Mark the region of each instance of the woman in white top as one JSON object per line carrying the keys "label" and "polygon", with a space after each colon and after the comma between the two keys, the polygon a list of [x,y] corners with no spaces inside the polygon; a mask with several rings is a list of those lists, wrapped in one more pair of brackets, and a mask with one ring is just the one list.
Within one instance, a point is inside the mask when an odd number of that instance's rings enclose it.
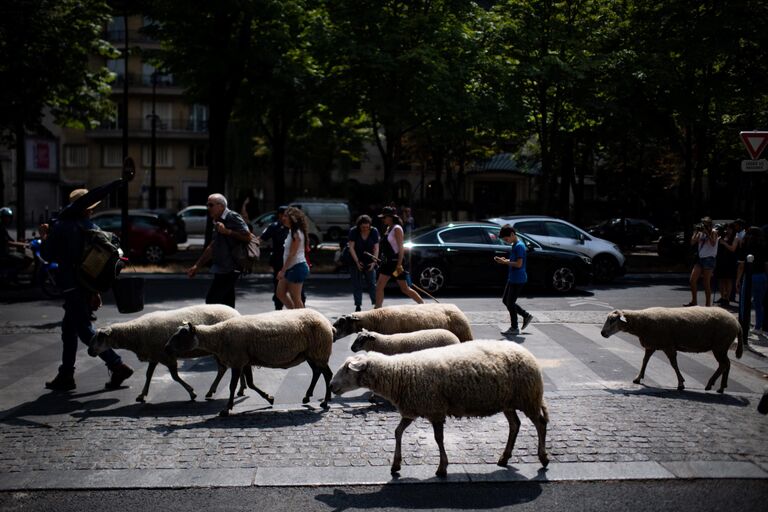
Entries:
{"label": "woman in white top", "polygon": [[698,279],[702,277],[705,291],[706,306],[712,306],[712,295],[711,284],[713,272],[715,268],[719,237],[717,233],[713,228],[711,217],[704,217],[692,236],[690,243],[697,246],[697,258],[692,270],[689,281],[691,293],[691,301],[684,306],[693,306],[697,305],[697,289]]}
{"label": "woman in white top", "polygon": [[385,261],[380,265],[376,288],[376,301],[375,308],[380,308],[383,303],[385,287],[391,277],[395,277],[400,288],[404,294],[420,304],[424,302],[418,293],[409,286],[407,278],[408,274],[403,268],[404,250],[404,233],[401,220],[396,214],[395,207],[384,207],[380,216],[385,227],[383,238],[380,243],[380,253]]}
{"label": "woman in white top", "polygon": [[278,281],[276,293],[279,300],[289,309],[305,308],[301,298],[303,284],[310,272],[305,253],[307,226],[306,218],[300,209],[290,206],[283,215],[281,220],[284,226],[290,230],[284,244],[283,265],[277,276]]}

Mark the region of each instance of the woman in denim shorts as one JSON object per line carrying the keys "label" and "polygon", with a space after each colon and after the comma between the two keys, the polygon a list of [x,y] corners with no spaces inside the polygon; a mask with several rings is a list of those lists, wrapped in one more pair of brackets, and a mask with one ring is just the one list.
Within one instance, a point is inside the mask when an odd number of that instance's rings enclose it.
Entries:
{"label": "woman in denim shorts", "polygon": [[285,212],[281,219],[283,223],[290,231],[284,245],[283,265],[277,276],[278,280],[276,293],[279,300],[289,309],[305,308],[302,299],[302,290],[303,284],[310,272],[305,253],[305,249],[307,237],[307,224],[305,216],[299,208],[289,207]]}
{"label": "woman in denim shorts", "polygon": [[703,280],[706,302],[706,306],[712,306],[712,292],[711,287],[712,277],[715,266],[718,247],[718,234],[713,228],[711,217],[704,217],[696,228],[690,242],[692,246],[697,246],[697,260],[693,267],[690,278],[691,301],[684,306],[697,306],[697,290],[698,280],[701,276]]}

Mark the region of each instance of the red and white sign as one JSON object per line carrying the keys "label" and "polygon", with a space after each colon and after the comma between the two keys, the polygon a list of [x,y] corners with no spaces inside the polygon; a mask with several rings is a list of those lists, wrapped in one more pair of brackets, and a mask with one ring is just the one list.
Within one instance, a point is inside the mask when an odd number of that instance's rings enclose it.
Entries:
{"label": "red and white sign", "polygon": [[758,159],[763,151],[768,145],[768,132],[764,131],[741,131],[740,135],[744,144],[753,160]]}

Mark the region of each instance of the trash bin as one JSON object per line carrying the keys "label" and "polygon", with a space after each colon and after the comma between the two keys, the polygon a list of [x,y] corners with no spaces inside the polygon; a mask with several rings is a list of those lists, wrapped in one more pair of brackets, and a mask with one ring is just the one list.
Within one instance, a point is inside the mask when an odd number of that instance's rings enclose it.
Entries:
{"label": "trash bin", "polygon": [[144,277],[129,277],[127,278],[120,278],[115,281],[113,285],[113,292],[117,308],[119,312],[125,314],[138,312],[143,310],[144,306]]}

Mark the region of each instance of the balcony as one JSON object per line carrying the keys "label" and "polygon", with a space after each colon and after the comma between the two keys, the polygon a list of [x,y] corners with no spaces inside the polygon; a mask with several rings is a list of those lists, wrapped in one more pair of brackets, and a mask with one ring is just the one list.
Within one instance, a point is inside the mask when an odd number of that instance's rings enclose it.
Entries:
{"label": "balcony", "polygon": [[[127,77],[129,88],[134,89],[129,92],[144,92],[151,91],[152,85],[152,74],[143,74],[129,73]],[[182,88],[173,75],[169,74],[158,74],[156,86],[158,94],[163,94],[164,91],[169,92],[174,89],[174,92],[181,92]],[[112,85],[113,91],[120,94],[125,81],[125,75],[122,73],[118,73],[116,78]],[[135,90],[139,87],[139,91]]]}
{"label": "balcony", "polygon": [[[158,139],[198,139],[202,140],[208,138],[208,131],[207,120],[189,119],[158,119],[156,129],[156,135]],[[90,137],[97,138],[117,138],[122,137],[123,121],[106,122],[98,127],[87,132]],[[128,118],[128,125],[129,138],[151,138],[151,118]]]}

